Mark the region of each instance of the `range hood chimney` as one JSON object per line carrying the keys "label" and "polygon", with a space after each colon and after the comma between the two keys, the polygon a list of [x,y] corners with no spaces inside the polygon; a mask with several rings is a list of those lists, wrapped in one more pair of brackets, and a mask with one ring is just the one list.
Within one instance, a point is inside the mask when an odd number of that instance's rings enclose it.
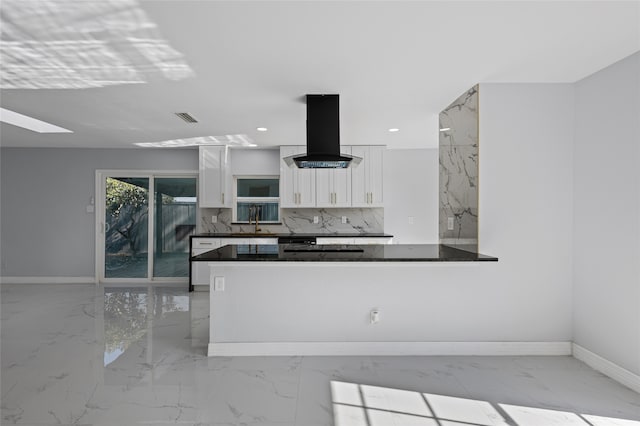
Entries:
{"label": "range hood chimney", "polygon": [[307,150],[306,155],[286,157],[285,162],[290,165],[295,164],[299,168],[346,168],[353,164],[358,164],[362,159],[340,153],[339,103],[339,94],[306,94],[307,108]]}

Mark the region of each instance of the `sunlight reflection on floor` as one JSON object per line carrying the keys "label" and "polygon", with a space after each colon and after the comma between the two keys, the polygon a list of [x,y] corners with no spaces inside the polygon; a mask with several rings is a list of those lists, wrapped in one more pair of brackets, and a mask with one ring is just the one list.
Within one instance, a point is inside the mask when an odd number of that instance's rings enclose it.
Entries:
{"label": "sunlight reflection on floor", "polygon": [[640,426],[638,421],[583,414],[573,412],[507,404],[495,404],[485,401],[450,396],[335,381],[331,381],[331,392],[335,426],[376,426],[380,425],[417,426],[464,426],[495,426],[499,425],[540,426],[556,425],[565,426]]}

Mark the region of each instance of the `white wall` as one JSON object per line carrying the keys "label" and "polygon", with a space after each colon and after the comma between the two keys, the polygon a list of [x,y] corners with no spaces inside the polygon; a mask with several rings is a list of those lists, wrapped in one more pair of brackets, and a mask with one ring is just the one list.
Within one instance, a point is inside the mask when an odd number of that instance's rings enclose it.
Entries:
{"label": "white wall", "polygon": [[[435,342],[439,341],[504,342],[569,342],[572,338],[572,168],[574,93],[573,84],[488,84],[480,86],[479,223],[481,252],[499,257],[498,263],[482,264],[371,265],[325,268],[315,265],[290,265],[300,271],[283,280],[278,265],[259,265],[215,271],[228,279],[225,293],[212,293],[217,312],[226,312],[221,318],[233,318],[225,324],[213,322],[212,333],[220,332],[219,341],[271,342],[304,341]],[[422,201],[433,190],[433,236],[437,239],[437,152],[388,151],[385,160],[385,229],[402,237],[412,235],[411,231],[399,231],[388,222],[390,215],[401,225],[410,211],[430,207]],[[382,310],[382,322],[374,327],[367,324],[367,315],[374,306]],[[322,283],[333,283],[326,288],[312,281],[301,283],[298,276],[321,276]],[[292,295],[298,304],[284,304],[280,292]],[[422,186],[433,175],[433,189]],[[291,317],[298,318],[297,324],[291,324]],[[326,315],[327,306],[331,306],[331,315]],[[432,171],[423,164],[433,164]]]}
{"label": "white wall", "polygon": [[576,83],[576,116],[574,158],[574,341],[579,345],[636,374],[640,374],[640,127],[640,52]]}
{"label": "white wall", "polygon": [[278,149],[231,149],[231,159],[232,175],[280,175],[280,155]]}
{"label": "white wall", "polygon": [[[438,148],[428,149],[386,150],[384,158],[384,214],[385,232],[394,235],[394,243],[410,244],[425,243],[438,244]],[[409,217],[413,217],[413,224],[409,223]]]}
{"label": "white wall", "polygon": [[2,248],[1,276],[56,277],[94,277],[95,249],[95,215],[86,212],[85,207],[95,195],[95,169],[192,170],[197,173],[198,167],[198,150],[150,149],[37,149],[1,148],[0,209],[0,244]]}
{"label": "white wall", "polygon": [[571,340],[572,274],[571,258],[572,194],[573,84],[480,84],[479,171],[479,248],[481,252],[499,257],[499,269],[489,282],[477,282],[481,289],[493,296],[493,311],[500,310],[505,328],[519,330],[523,339],[543,340],[548,339]]}

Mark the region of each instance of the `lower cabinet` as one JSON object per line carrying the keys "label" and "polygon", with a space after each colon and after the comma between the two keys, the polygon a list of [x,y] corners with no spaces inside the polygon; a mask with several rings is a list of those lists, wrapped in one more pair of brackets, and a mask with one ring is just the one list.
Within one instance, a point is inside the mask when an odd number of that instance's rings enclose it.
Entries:
{"label": "lower cabinet", "polygon": [[[201,238],[193,238],[191,256],[195,256],[214,249],[227,245],[268,245],[277,244],[277,238],[259,237],[261,238],[210,238],[205,237]],[[210,277],[208,262],[191,262],[192,274],[192,285],[209,285]]]}

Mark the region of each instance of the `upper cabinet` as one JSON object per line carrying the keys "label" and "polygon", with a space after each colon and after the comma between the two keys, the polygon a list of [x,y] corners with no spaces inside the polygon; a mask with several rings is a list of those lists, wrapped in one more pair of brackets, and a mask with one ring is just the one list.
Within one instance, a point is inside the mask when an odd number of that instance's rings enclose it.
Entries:
{"label": "upper cabinet", "polygon": [[294,155],[300,154],[304,154],[306,150],[305,146],[280,146],[280,187],[281,207],[285,208],[306,207],[316,207],[316,169],[299,169],[294,165],[290,167],[285,163],[284,158]]}
{"label": "upper cabinet", "polygon": [[199,146],[199,207],[232,207],[232,180],[229,150],[227,146]]}
{"label": "upper cabinet", "polygon": [[[348,167],[347,169],[316,169],[316,207],[351,207],[352,176],[351,171]],[[343,154],[351,155],[352,150],[350,146],[342,146],[340,151]]]}
{"label": "upper cabinet", "polygon": [[352,207],[383,207],[384,202],[383,195],[383,160],[384,146],[352,146],[352,155],[363,158],[360,164],[351,168],[352,184]]}
{"label": "upper cabinet", "polygon": [[351,166],[346,169],[300,169],[295,166],[288,166],[283,159],[290,156],[303,154],[307,151],[305,146],[280,146],[280,188],[281,206],[285,208],[306,207],[338,208],[361,207],[383,207],[383,160],[384,146],[341,146],[341,153],[363,158],[360,164]]}

